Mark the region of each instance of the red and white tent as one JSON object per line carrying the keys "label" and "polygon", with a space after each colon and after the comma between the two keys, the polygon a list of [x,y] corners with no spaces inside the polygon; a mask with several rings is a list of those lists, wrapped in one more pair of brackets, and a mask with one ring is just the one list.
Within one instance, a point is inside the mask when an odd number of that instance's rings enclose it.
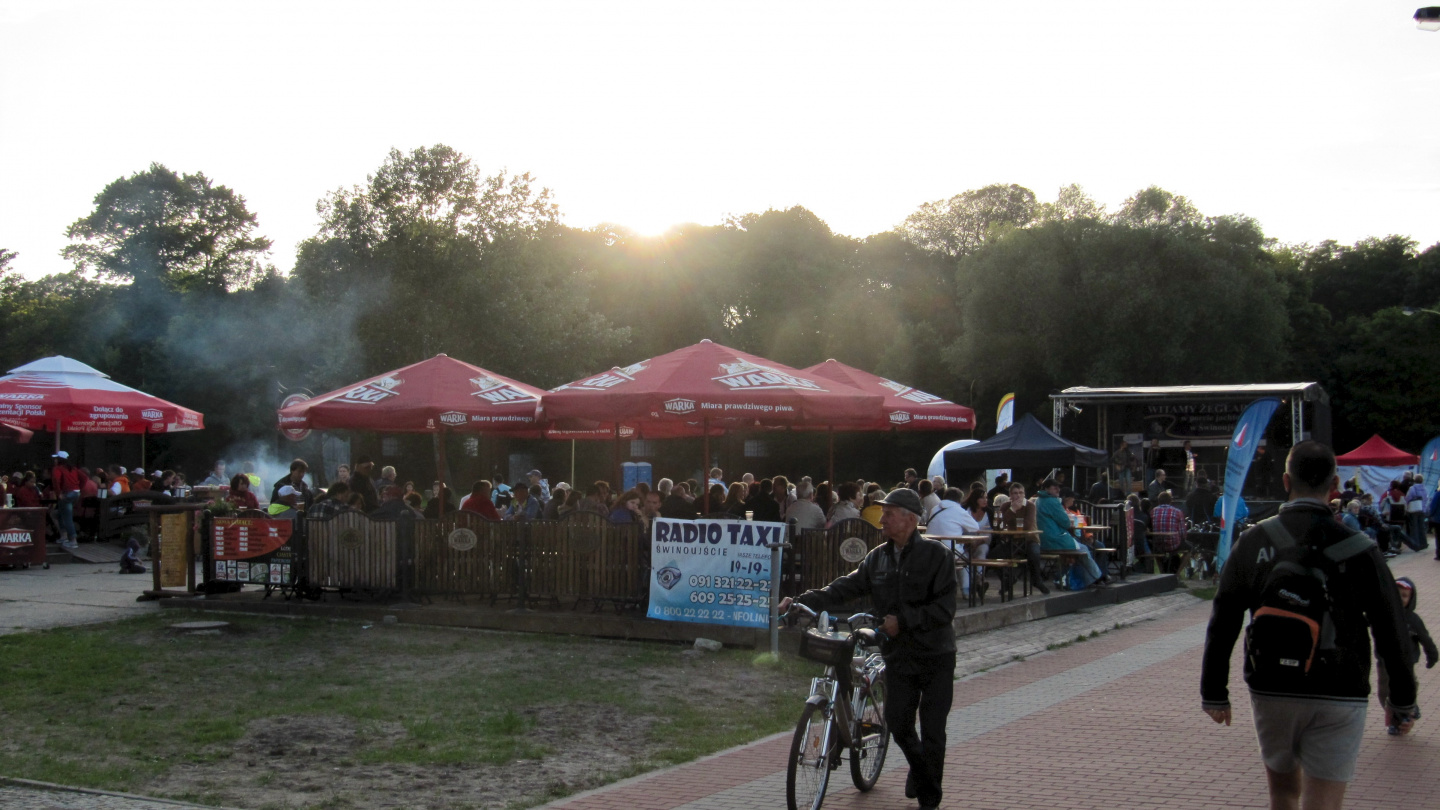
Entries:
{"label": "red and white tent", "polygon": [[1406,471],[1411,471],[1419,461],[1418,456],[1396,448],[1376,434],[1360,446],[1336,458],[1338,472],[1343,482],[1358,474],[1360,478],[1360,491],[1372,493],[1378,501],[1388,489],[1390,481],[1400,479]]}
{"label": "red and white tent", "polygon": [[203,414],[118,383],[94,368],[67,357],[54,355],[16,368],[0,379],[0,422],[30,430],[50,430],[58,435],[63,432],[100,433],[163,433],[204,429]]}

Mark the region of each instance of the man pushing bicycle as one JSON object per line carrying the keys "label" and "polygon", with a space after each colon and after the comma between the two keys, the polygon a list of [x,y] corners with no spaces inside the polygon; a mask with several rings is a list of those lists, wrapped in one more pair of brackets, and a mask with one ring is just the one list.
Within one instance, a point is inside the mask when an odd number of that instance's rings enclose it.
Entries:
{"label": "man pushing bicycle", "polygon": [[[885,675],[886,699],[884,712],[892,737],[910,764],[905,796],[918,799],[921,810],[939,807],[946,745],[946,722],[952,703],[956,648],[952,623],[956,607],[956,573],[949,549],[940,543],[921,537],[917,529],[922,512],[921,497],[913,490],[900,488],[878,502],[884,506],[880,525],[887,542],[873,549],[853,571],[821,589],[807,591],[793,600],[818,611],[836,609],[868,594],[874,616],[883,616],[881,649],[886,665]],[[786,612],[792,600],[786,597],[777,608]],[[920,727],[918,736],[915,725],[918,710]]]}

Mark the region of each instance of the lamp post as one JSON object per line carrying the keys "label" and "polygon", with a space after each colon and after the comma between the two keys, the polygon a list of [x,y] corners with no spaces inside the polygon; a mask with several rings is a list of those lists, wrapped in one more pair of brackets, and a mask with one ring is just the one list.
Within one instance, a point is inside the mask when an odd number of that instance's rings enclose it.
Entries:
{"label": "lamp post", "polygon": [[1418,8],[1413,16],[1419,29],[1430,31],[1440,31],[1440,7],[1435,6]]}
{"label": "lamp post", "polygon": [[1402,313],[1406,316],[1413,316],[1419,313],[1425,313],[1440,316],[1440,311],[1423,308],[1415,308],[1408,306],[1402,307]]}

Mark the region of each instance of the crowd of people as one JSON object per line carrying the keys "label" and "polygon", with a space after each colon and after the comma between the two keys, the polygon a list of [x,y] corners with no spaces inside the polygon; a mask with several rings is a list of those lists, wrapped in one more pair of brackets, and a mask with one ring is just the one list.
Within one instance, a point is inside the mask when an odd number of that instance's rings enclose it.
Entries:
{"label": "crowd of people", "polygon": [[183,473],[168,469],[147,471],[140,467],[129,469],[117,464],[92,468],[77,465],[66,451],[60,450],[51,457],[53,463],[48,469],[16,471],[8,475],[0,475],[0,493],[4,494],[7,504],[16,507],[49,507],[58,544],[67,549],[75,549],[81,534],[79,526],[95,501],[133,492],[148,492],[180,497],[189,490]]}

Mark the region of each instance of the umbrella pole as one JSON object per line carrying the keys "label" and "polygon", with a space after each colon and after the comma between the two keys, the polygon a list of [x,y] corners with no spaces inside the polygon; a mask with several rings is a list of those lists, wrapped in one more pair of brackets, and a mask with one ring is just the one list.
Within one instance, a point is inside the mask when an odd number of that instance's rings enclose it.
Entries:
{"label": "umbrella pole", "polygon": [[445,490],[448,485],[446,478],[446,451],[445,430],[441,428],[438,434],[438,440],[436,448],[437,464],[437,478],[441,484],[437,496],[440,503],[436,514],[443,517],[446,506],[444,496]]}
{"label": "umbrella pole", "polygon": [[576,451],[576,440],[572,439],[571,446],[570,473],[570,482],[573,487],[576,483],[575,467]]}
{"label": "umbrella pole", "polygon": [[[832,487],[835,487],[834,460],[834,429],[832,425],[828,429],[829,458],[828,471],[828,480]],[[826,504],[821,507],[828,510],[830,504]]]}
{"label": "umbrella pole", "polygon": [[616,421],[614,429],[614,437],[612,447],[612,462],[616,475],[617,493],[624,492],[624,482],[623,471],[620,460],[620,425]]}
{"label": "umbrella pole", "polygon": [[710,513],[708,473],[710,462],[710,450],[708,426],[708,416],[702,419],[702,446],[703,458],[700,476],[701,487],[704,493],[702,516]]}
{"label": "umbrella pole", "polygon": [[55,439],[54,454],[58,455],[60,451],[61,429],[61,421],[57,419],[55,434]]}

